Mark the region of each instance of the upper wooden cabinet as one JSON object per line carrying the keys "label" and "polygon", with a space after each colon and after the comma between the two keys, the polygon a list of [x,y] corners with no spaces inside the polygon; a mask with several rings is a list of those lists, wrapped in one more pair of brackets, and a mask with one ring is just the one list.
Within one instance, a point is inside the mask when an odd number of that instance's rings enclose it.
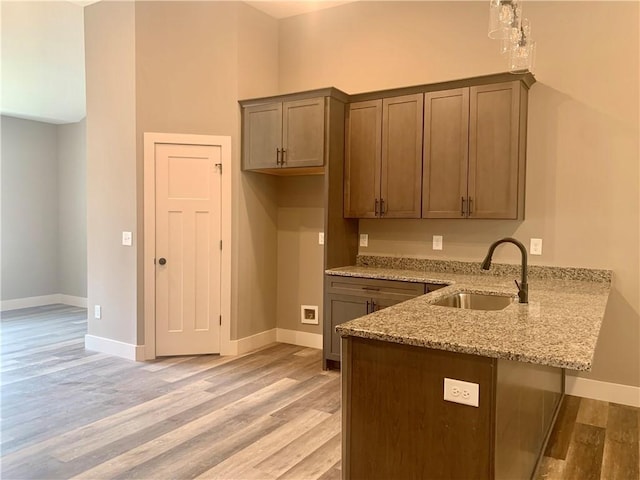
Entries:
{"label": "upper wooden cabinet", "polygon": [[267,171],[277,169],[312,167],[322,167],[324,163],[325,129],[325,97],[313,98],[244,106],[243,111],[243,147],[242,154],[243,170]]}
{"label": "upper wooden cabinet", "polygon": [[470,87],[469,161],[467,213],[469,218],[499,219],[516,219],[524,217],[525,164],[526,148],[527,90],[517,81],[499,84]]}
{"label": "upper wooden cabinet", "polygon": [[524,214],[524,187],[527,103],[527,88],[519,81],[507,82],[425,93],[423,193],[422,191],[422,218],[432,218],[522,219]]}
{"label": "upper wooden cabinet", "polygon": [[345,145],[344,213],[346,217],[375,218],[379,213],[379,201],[382,149],[382,99],[348,104],[346,114]]}
{"label": "upper wooden cabinet", "polygon": [[467,195],[469,96],[469,88],[464,88],[436,92],[425,93],[425,105],[422,210],[422,218],[458,218],[465,213],[464,203]]}
{"label": "upper wooden cabinet", "polygon": [[348,105],[346,122],[345,177],[345,217],[364,218],[420,218],[421,205],[423,94],[408,95],[353,103]]}

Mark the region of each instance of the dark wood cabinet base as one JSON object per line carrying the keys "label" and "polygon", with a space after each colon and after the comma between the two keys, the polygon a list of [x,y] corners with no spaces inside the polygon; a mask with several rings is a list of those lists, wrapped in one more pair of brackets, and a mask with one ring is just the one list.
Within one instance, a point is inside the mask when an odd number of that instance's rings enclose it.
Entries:
{"label": "dark wood cabinet base", "polygon": [[[530,478],[534,472],[561,400],[564,374],[561,369],[352,337],[343,338],[342,365],[343,391],[343,479],[431,478],[463,478],[488,479]],[[473,407],[443,400],[444,378],[450,378],[479,384],[479,407]]]}

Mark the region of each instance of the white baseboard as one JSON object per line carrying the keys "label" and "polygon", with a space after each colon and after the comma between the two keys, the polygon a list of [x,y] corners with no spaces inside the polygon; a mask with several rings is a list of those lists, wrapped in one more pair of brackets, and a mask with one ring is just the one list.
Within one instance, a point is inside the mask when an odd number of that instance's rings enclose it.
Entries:
{"label": "white baseboard", "polygon": [[59,294],[52,294],[50,295],[38,296],[15,299],[1,301],[0,311],[6,311],[25,308],[41,306],[59,303]]}
{"label": "white baseboard", "polygon": [[276,342],[276,329],[271,329],[251,336],[242,338],[231,342],[233,346],[235,342],[235,349],[232,347],[235,351],[235,355],[241,355],[257,349],[272,343]]}
{"label": "white baseboard", "polygon": [[576,396],[626,405],[636,407],[640,407],[640,387],[631,386],[594,380],[575,376],[567,375],[565,383],[565,393]]}
{"label": "white baseboard", "polygon": [[287,343],[305,347],[322,349],[323,338],[321,334],[315,334],[287,329],[275,328],[251,336],[231,341],[228,349],[220,353],[223,355],[241,355],[263,347],[275,342]]}
{"label": "white baseboard", "polygon": [[0,302],[0,311],[7,311],[25,308],[35,307],[61,303],[68,305],[86,308],[87,306],[87,299],[83,297],[78,297],[61,294],[49,294],[51,295],[38,296],[7,300]]}
{"label": "white baseboard", "polygon": [[87,308],[88,303],[86,297],[80,297],[63,294],[59,294],[59,303],[83,308]]}
{"label": "white baseboard", "polygon": [[310,348],[322,349],[323,345],[323,336],[320,334],[316,334],[293,330],[277,328],[276,341],[283,343],[287,343]]}
{"label": "white baseboard", "polygon": [[85,349],[108,354],[135,361],[143,361],[145,358],[143,345],[134,345],[103,337],[86,334],[85,337]]}

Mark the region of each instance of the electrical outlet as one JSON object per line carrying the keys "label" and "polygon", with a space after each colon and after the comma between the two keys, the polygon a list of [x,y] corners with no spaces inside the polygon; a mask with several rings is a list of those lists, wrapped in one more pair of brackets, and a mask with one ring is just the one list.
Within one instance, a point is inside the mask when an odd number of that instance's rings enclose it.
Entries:
{"label": "electrical outlet", "polygon": [[359,246],[362,247],[368,247],[368,234],[360,234],[359,239]]}
{"label": "electrical outlet", "polygon": [[132,246],[132,232],[128,232],[124,231],[122,233],[122,245],[125,246]]}
{"label": "electrical outlet", "polygon": [[448,378],[444,378],[444,392],[443,399],[446,401],[477,407],[479,406],[479,384],[462,381]]}
{"label": "electrical outlet", "polygon": [[442,250],[443,248],[443,236],[439,235],[433,235],[433,237],[432,246],[433,250]]}
{"label": "electrical outlet", "polygon": [[324,245],[325,241],[324,236],[324,232],[319,232],[318,239],[318,244],[320,245]]}
{"label": "electrical outlet", "polygon": [[95,305],[94,308],[94,316],[96,319],[100,319],[101,317],[101,306],[99,305]]}
{"label": "electrical outlet", "polygon": [[541,255],[542,253],[542,239],[535,238],[531,238],[530,243],[530,254],[533,255]]}

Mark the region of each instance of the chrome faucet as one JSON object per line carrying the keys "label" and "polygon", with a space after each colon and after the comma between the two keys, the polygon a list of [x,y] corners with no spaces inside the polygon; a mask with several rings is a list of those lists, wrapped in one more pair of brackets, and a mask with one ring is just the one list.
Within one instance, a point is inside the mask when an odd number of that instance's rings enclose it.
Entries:
{"label": "chrome faucet", "polygon": [[495,241],[489,248],[487,255],[482,263],[481,268],[485,270],[490,270],[492,256],[496,247],[503,243],[511,243],[517,246],[520,250],[522,255],[521,272],[521,282],[515,281],[518,291],[519,303],[528,303],[527,263],[527,252],[525,246],[519,241],[511,237],[508,237]]}

